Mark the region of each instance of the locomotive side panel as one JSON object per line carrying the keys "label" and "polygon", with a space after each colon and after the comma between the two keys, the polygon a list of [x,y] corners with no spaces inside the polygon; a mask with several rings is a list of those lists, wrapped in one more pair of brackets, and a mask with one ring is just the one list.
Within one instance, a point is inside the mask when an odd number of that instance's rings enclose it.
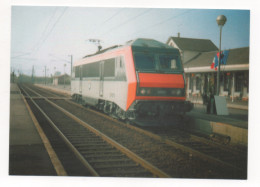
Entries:
{"label": "locomotive side panel", "polygon": [[[89,104],[95,106],[103,102],[110,102],[115,104],[125,111],[126,107],[127,95],[128,87],[126,71],[126,63],[125,54],[127,50],[124,48],[119,50],[111,52],[107,54],[102,54],[94,58],[88,59],[84,59],[78,62],[75,65],[74,69],[81,69],[77,74],[75,70],[75,77],[82,77],[80,78],[74,78],[72,82],[72,89],[71,93],[74,94],[80,95],[84,105],[85,104]],[[80,92],[80,87],[82,87],[82,92]]]}
{"label": "locomotive side panel", "polygon": [[86,104],[95,105],[97,104],[99,97],[98,98],[99,92],[99,87],[100,81],[96,79],[90,78],[83,78],[82,83],[82,98],[83,100]]}
{"label": "locomotive side panel", "polygon": [[79,94],[79,80],[73,79],[71,81],[71,94],[72,96],[76,94]]}
{"label": "locomotive side panel", "polygon": [[109,101],[114,103],[122,109],[125,109],[126,107],[126,102],[127,96],[126,98],[127,92],[127,87],[128,87],[126,82],[120,81],[104,81],[104,94],[102,98],[104,100]]}
{"label": "locomotive side panel", "polygon": [[102,99],[109,101],[115,104],[121,108],[121,109],[125,110],[126,106],[127,94],[127,88],[128,90],[127,84],[127,80],[125,67],[127,62],[125,59],[125,54],[124,56],[122,52],[121,54],[117,54],[120,55],[114,58],[105,60],[103,68],[104,68],[103,72],[104,76],[103,87],[103,94]]}

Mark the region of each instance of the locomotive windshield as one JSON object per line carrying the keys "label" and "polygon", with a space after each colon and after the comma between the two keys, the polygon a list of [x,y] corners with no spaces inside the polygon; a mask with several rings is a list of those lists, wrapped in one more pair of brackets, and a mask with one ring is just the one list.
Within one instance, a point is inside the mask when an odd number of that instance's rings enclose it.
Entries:
{"label": "locomotive windshield", "polygon": [[159,65],[160,65],[159,67],[161,71],[168,72],[180,71],[182,70],[181,62],[179,58],[180,57],[169,55],[159,55]]}
{"label": "locomotive windshield", "polygon": [[152,72],[169,73],[173,73],[183,71],[182,68],[181,60],[180,60],[179,56],[176,56],[168,54],[157,54],[139,53],[135,53],[134,56],[135,66],[136,70],[143,72]]}
{"label": "locomotive windshield", "polygon": [[154,71],[156,67],[155,66],[155,60],[154,55],[150,55],[141,53],[138,53],[134,55],[135,59],[135,66],[137,70],[143,70]]}

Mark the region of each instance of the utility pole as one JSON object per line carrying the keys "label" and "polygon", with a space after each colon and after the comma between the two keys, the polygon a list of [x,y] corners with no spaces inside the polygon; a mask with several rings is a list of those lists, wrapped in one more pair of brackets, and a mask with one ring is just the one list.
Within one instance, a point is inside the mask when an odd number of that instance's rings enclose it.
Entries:
{"label": "utility pole", "polygon": [[32,84],[34,84],[34,65],[32,68]]}
{"label": "utility pole", "polygon": [[14,83],[13,78],[13,68],[11,66],[11,72],[10,77],[11,81],[10,79],[11,83]]}
{"label": "utility pole", "polygon": [[11,69],[11,82],[14,83],[14,70]]}
{"label": "utility pole", "polygon": [[64,89],[65,87],[65,70],[66,64],[64,64]]}
{"label": "utility pole", "polygon": [[70,75],[72,79],[72,67],[73,59],[73,55],[67,55],[71,57],[71,63],[70,61],[71,65],[71,74]]}
{"label": "utility pole", "polygon": [[216,19],[218,25],[220,29],[220,33],[219,48],[219,52],[218,65],[217,80],[217,90],[216,95],[219,96],[220,94],[220,74],[221,58],[221,43],[222,29],[225,24],[227,20],[227,18],[223,15],[221,15],[217,17],[217,21]]}
{"label": "utility pole", "polygon": [[46,65],[45,67],[45,86],[46,84]]}
{"label": "utility pole", "polygon": [[55,84],[55,73],[56,67],[54,67],[53,75],[53,79],[52,80],[54,86]]}

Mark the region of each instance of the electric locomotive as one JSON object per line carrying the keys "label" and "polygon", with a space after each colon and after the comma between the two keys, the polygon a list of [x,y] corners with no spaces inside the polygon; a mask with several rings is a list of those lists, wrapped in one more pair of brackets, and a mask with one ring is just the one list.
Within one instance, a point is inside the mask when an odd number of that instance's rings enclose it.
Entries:
{"label": "electric locomotive", "polygon": [[91,55],[86,56],[82,59],[74,63],[71,84],[71,90],[72,98],[85,105],[89,105],[94,107],[118,118],[123,119],[135,120],[144,116],[182,115],[192,109],[191,103],[186,101],[185,86],[184,72],[180,56],[178,49],[172,47],[158,41],[150,39],[141,39],[132,40],[121,46],[114,46],[103,50]]}

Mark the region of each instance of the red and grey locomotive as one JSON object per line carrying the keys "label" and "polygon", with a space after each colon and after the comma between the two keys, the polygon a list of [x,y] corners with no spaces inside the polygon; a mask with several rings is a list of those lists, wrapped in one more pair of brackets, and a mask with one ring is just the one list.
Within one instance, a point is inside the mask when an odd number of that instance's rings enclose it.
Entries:
{"label": "red and grey locomotive", "polygon": [[71,85],[71,91],[72,97],[83,104],[90,105],[110,114],[122,119],[128,119],[132,120],[142,116],[150,116],[179,115],[191,110],[191,104],[186,101],[185,86],[184,72],[179,52],[177,49],[160,42],[150,39],[138,39],[127,42],[124,46],[115,46],[98,52],[92,55],[88,55],[74,64]]}

